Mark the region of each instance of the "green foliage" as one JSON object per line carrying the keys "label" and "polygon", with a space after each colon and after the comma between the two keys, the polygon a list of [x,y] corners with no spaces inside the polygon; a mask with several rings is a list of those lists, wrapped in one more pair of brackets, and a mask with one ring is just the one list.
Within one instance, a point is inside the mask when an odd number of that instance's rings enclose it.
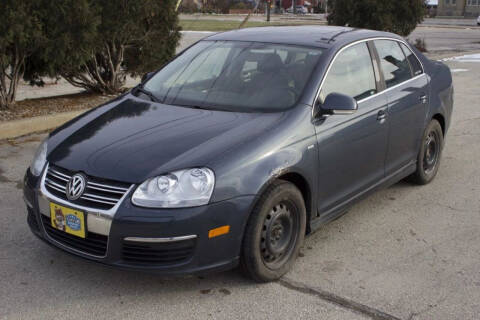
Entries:
{"label": "green foliage", "polygon": [[[93,91],[104,93],[115,93],[121,91],[127,74],[136,76],[158,68],[174,56],[176,47],[180,38],[178,18],[175,8],[176,0],[82,0],[87,2],[75,11],[60,10],[60,14],[67,20],[71,19],[70,15],[73,11],[78,18],[69,25],[57,28],[48,38],[53,39],[65,37],[64,41],[75,45],[66,46],[64,52],[64,58],[74,57],[73,63],[55,64],[55,72],[61,75],[72,84]],[[89,26],[94,29],[88,31]],[[78,17],[78,12],[83,14]]]}
{"label": "green foliage", "polygon": [[24,76],[26,65],[26,61],[42,44],[45,40],[39,16],[37,10],[40,2],[33,0],[1,0],[0,3],[0,100],[0,108],[4,108],[9,106],[14,103],[19,81]]}
{"label": "green foliage", "polygon": [[192,0],[183,0],[180,5],[179,10],[179,12],[184,13],[193,13],[200,12],[200,10],[196,3]]}
{"label": "green foliage", "polygon": [[407,36],[415,29],[416,25],[422,21],[426,12],[425,0],[331,0],[328,2],[330,13],[328,17],[328,23],[332,25],[348,26],[353,27],[387,31]]}
{"label": "green foliage", "polygon": [[231,6],[231,0],[208,0],[204,2],[204,7],[203,5],[202,11],[206,13],[211,13],[228,14],[229,10]]}
{"label": "green foliage", "polygon": [[40,19],[44,36],[44,40],[39,48],[27,61],[25,79],[36,83],[41,82],[41,76],[48,76],[55,77],[75,71],[87,61],[90,56],[92,47],[95,46],[98,35],[98,29],[100,20],[98,16],[98,9],[90,5],[89,0],[57,0],[53,2],[49,0],[40,0],[40,5],[36,12]]}
{"label": "green foliage", "polygon": [[19,81],[22,77],[34,83],[41,84],[41,78],[47,75],[53,77],[61,76],[74,85],[92,91],[104,93],[115,93],[121,91],[128,73],[135,76],[157,69],[173,57],[180,37],[180,28],[175,10],[176,0],[0,0],[0,107],[5,107],[14,103]]}

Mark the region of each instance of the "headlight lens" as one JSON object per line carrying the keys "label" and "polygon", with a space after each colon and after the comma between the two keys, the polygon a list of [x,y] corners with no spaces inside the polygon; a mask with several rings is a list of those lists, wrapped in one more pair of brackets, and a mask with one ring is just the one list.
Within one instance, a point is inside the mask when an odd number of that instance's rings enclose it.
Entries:
{"label": "headlight lens", "polygon": [[195,168],[191,169],[177,171],[164,175],[152,178],[144,182],[137,188],[132,197],[132,202],[136,205],[144,207],[157,208],[174,208],[199,206],[208,204],[213,191],[215,179],[213,171],[207,168]]}
{"label": "headlight lens", "polygon": [[45,139],[39,146],[36,151],[34,157],[30,166],[30,170],[33,175],[38,177],[41,173],[46,163],[47,149],[47,142]]}

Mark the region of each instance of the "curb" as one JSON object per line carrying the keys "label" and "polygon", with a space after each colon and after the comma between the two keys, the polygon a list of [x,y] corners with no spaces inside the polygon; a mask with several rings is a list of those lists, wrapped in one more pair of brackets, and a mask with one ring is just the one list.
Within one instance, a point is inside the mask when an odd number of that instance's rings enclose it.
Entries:
{"label": "curb", "polygon": [[53,115],[40,116],[10,121],[6,121],[0,122],[0,140],[16,138],[25,135],[53,129],[58,127],[68,121],[90,109],[84,109],[84,110],[64,112]]}

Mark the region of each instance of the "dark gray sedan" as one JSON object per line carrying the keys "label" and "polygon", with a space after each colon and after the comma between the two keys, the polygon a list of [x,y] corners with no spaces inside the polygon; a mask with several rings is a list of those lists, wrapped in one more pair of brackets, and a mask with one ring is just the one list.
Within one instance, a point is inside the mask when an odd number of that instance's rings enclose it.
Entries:
{"label": "dark gray sedan", "polygon": [[114,100],[82,115],[57,129],[41,144],[25,177],[24,193],[28,211],[28,222],[33,233],[50,245],[86,259],[121,268],[156,272],[169,275],[230,269],[240,264],[249,276],[258,281],[278,279],[292,267],[306,234],[344,213],[349,206],[375,190],[406,178],[417,184],[427,184],[433,180],[438,171],[444,140],[451,120],[453,88],[450,71],[444,64],[429,60],[399,36],[388,33],[339,27],[301,26],[245,29],[213,35],[193,45],[157,72],[147,75],[140,85]]}

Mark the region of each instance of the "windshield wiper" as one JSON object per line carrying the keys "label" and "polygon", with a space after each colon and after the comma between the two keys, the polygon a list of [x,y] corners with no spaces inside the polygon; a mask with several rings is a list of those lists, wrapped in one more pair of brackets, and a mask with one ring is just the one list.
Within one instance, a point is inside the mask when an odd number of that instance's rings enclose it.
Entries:
{"label": "windshield wiper", "polygon": [[140,92],[147,96],[154,102],[156,102],[161,103],[160,99],[159,99],[150,91],[144,88],[143,88],[142,84],[140,84],[134,88],[135,93]]}

